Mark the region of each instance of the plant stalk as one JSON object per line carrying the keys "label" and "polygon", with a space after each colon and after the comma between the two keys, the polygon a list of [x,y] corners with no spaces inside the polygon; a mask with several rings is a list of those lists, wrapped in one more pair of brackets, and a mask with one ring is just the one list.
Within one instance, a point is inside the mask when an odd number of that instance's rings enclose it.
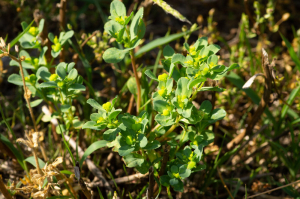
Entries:
{"label": "plant stalk", "polygon": [[137,89],[137,104],[136,109],[138,115],[139,111],[141,103],[141,93],[140,82],[136,68],[135,60],[134,55],[134,54],[133,50],[130,50],[130,53],[132,66],[134,73],[136,81]]}
{"label": "plant stalk", "polygon": [[158,139],[159,142],[160,140],[160,142],[167,137],[170,133],[174,131],[174,130],[178,125],[179,122],[181,118],[181,116],[178,116],[175,122],[175,124],[173,124],[170,128],[163,136]]}

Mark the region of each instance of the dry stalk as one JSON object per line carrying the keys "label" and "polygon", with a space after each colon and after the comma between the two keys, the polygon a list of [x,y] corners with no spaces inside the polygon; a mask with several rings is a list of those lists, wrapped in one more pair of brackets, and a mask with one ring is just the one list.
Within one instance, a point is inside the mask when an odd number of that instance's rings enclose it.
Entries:
{"label": "dry stalk", "polygon": [[149,186],[147,192],[147,199],[153,199],[154,197],[154,188],[155,184],[154,175],[154,169],[152,165],[149,169]]}
{"label": "dry stalk", "polygon": [[256,197],[267,193],[269,194],[273,191],[284,188],[290,186],[294,184],[300,183],[300,180],[297,180],[297,181],[290,183],[286,185],[281,186],[267,191],[257,194],[247,197],[247,199]]}
{"label": "dry stalk", "polygon": [[[60,29],[62,32],[65,28],[66,18],[65,14],[66,12],[66,8],[67,0],[61,0],[59,6],[60,4],[59,9],[60,7],[59,12],[59,21]],[[59,60],[60,62],[64,62],[65,58],[65,51],[66,50],[62,49],[59,56]]]}
{"label": "dry stalk", "polygon": [[140,82],[137,71],[136,66],[134,55],[134,53],[132,49],[130,52],[132,66],[136,82],[137,90],[137,102],[136,111],[138,116],[140,106],[141,104],[141,93]]}
{"label": "dry stalk", "polygon": [[227,191],[229,195],[231,198],[231,199],[235,199],[234,198],[231,193],[224,181],[223,179],[220,171],[219,168],[217,168],[218,174],[224,187]]}
{"label": "dry stalk", "polygon": [[2,179],[2,175],[0,175],[0,190],[2,194],[3,194],[6,199],[12,199],[12,197],[6,188],[5,184],[4,184]]}

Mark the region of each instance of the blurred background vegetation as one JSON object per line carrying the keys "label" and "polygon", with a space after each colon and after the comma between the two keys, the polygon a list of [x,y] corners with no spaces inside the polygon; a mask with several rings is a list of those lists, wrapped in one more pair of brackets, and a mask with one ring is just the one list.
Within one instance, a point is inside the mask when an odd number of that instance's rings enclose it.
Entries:
{"label": "blurred background vegetation", "polygon": [[[213,127],[216,137],[214,143],[205,148],[205,156],[204,161],[207,165],[205,170],[193,175],[185,184],[185,192],[173,194],[173,198],[228,198],[228,194],[221,181],[220,173],[235,199],[269,190],[299,180],[300,156],[299,134],[300,86],[299,82],[300,62],[300,1],[292,0],[263,0],[259,1],[247,0],[172,0],[165,1],[189,20],[191,24],[180,21],[149,0],[123,0],[129,13],[142,5],[145,9],[144,20],[146,24],[146,33],[143,43],[147,48],[136,50],[137,59],[141,71],[155,68],[162,72],[162,66],[159,61],[164,43],[147,45],[156,39],[189,30],[193,23],[201,28],[191,33],[188,42],[194,42],[198,37],[206,36],[213,42],[221,46],[220,56],[226,65],[237,62],[241,67],[229,74],[224,80],[210,83],[226,89],[221,93],[207,91],[195,99],[198,104],[207,99],[212,101],[215,107],[223,107],[228,115]],[[106,64],[102,59],[103,51],[114,44],[107,34],[103,33],[103,27],[109,14],[110,0],[79,0],[75,1],[67,1],[66,14],[66,23],[68,28],[74,30],[75,34],[72,40],[80,51],[76,51],[71,45],[65,48],[65,62],[74,61],[79,72],[92,86],[99,100],[107,101],[119,94],[121,99],[117,105],[126,111],[130,103],[131,94],[125,86],[132,73],[129,66],[129,58],[117,65]],[[25,21],[29,24],[34,18],[34,13],[44,16],[47,31],[58,35],[60,29],[59,12],[59,1],[47,0],[0,0],[0,36],[10,41],[22,31],[21,22]],[[30,119],[22,95],[21,89],[7,82],[7,77],[18,70],[9,66],[9,59],[3,58],[0,62],[0,102],[9,123],[20,138],[23,130],[28,128],[26,124]],[[271,100],[263,113],[259,115],[258,121],[249,132],[245,130],[253,118],[258,105],[264,93],[264,78],[258,78],[249,89],[242,89],[243,84],[252,76],[262,72],[262,47],[268,53],[270,62],[276,57],[274,71],[277,77],[275,81],[277,90],[272,90]],[[108,179],[134,174],[134,170],[128,169],[124,172],[121,158],[106,150],[98,150],[101,152],[93,154],[92,159],[105,174]],[[300,198],[300,183],[259,196],[265,198]],[[122,190],[136,198],[145,191],[144,186],[148,179],[143,179],[133,184],[120,184],[117,189]],[[99,138],[81,130],[79,145],[84,149]],[[185,53],[182,44],[186,38],[182,37],[171,41],[170,45],[179,53]],[[52,135],[46,133],[45,140],[53,160],[59,152],[51,143]],[[15,173],[8,173],[2,165],[0,172],[7,179],[15,180],[19,176]],[[90,112],[85,110],[84,104],[78,113],[82,119],[88,119]],[[4,164],[8,156],[0,153],[0,164]],[[84,69],[86,60],[91,65],[91,73]],[[67,159],[64,167],[72,171],[72,166]],[[86,168],[85,176],[92,181],[93,177]],[[1,132],[7,132],[7,128],[2,121]],[[17,171],[21,169],[12,163],[11,167]],[[47,132],[49,128],[46,124],[40,124]],[[168,198],[163,189],[161,198]],[[36,113],[40,113],[41,107],[35,107]],[[111,171],[112,176],[105,170],[106,166]],[[78,107],[81,103],[78,98]],[[29,52],[34,55],[36,51]],[[129,197],[125,193],[124,198]],[[103,194],[105,189],[101,188]],[[236,145],[241,146],[235,149]],[[92,78],[88,79],[89,74]]]}

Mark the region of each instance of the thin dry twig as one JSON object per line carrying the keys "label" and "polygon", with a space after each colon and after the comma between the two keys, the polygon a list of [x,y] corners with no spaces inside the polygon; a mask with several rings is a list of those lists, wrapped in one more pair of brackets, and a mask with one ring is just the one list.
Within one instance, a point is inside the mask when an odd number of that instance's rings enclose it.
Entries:
{"label": "thin dry twig", "polygon": [[223,179],[220,171],[219,168],[217,168],[218,174],[221,180],[222,184],[223,184],[225,189],[226,189],[228,193],[231,198],[231,199],[235,199],[234,198],[231,193],[224,181]]}
{"label": "thin dry twig", "polygon": [[[136,180],[147,177],[149,173],[143,174],[138,173],[138,174],[131,175],[123,177],[117,178],[116,177],[113,182],[113,180],[110,180],[109,183],[110,185],[114,185],[114,181],[115,181],[116,184],[121,184]],[[99,182],[92,182],[87,185],[92,188],[97,187],[102,187],[104,186],[102,181],[97,181]]]}
{"label": "thin dry twig", "polygon": [[154,197],[154,187],[155,183],[154,176],[154,169],[152,165],[149,169],[149,186],[147,192],[147,199],[153,199]]}
{"label": "thin dry twig", "polygon": [[95,31],[83,42],[80,46],[82,49],[84,45],[94,36],[98,33],[100,32],[97,30],[98,31]]}
{"label": "thin dry twig", "polygon": [[0,175],[0,188],[1,192],[4,196],[4,197],[8,199],[12,199],[12,197],[6,188],[6,187],[2,180],[2,175]]}
{"label": "thin dry twig", "polygon": [[260,195],[262,195],[268,193],[269,194],[273,191],[277,190],[290,186],[294,184],[300,183],[300,180],[297,180],[297,181],[290,183],[286,185],[281,186],[267,191],[257,194],[247,197],[247,199],[256,197]]}

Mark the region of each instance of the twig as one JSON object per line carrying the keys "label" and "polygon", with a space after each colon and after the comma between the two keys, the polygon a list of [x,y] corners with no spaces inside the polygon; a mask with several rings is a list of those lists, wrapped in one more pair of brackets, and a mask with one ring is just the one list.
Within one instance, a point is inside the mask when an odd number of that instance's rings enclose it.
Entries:
{"label": "twig", "polygon": [[[119,178],[114,179],[114,180],[110,180],[109,183],[110,185],[114,185],[114,181],[117,184],[120,184],[125,183],[139,179],[144,178],[148,176],[148,172],[147,174],[142,174],[138,173],[138,174],[131,175]],[[104,186],[102,181],[97,181],[99,182],[93,182],[88,184],[88,186],[92,188],[97,187],[102,187]]]}
{"label": "twig", "polygon": [[141,87],[140,82],[136,68],[135,58],[134,56],[134,52],[132,49],[130,52],[132,66],[136,82],[137,90],[137,102],[136,111],[138,116],[140,106],[141,104]]}
{"label": "twig", "polygon": [[290,186],[294,184],[300,183],[300,180],[297,180],[297,181],[290,183],[286,185],[281,186],[267,191],[257,194],[253,195],[249,197],[246,198],[253,198],[263,194],[270,193],[273,191],[284,188]]}
{"label": "twig", "polygon": [[147,192],[147,199],[153,199],[154,197],[154,187],[155,183],[154,176],[154,169],[152,165],[149,169],[149,186]]}
{"label": "twig", "polygon": [[2,194],[3,194],[6,199],[12,199],[12,197],[6,188],[6,187],[2,180],[2,175],[0,175],[0,189]]}
{"label": "twig", "polygon": [[79,179],[79,184],[81,188],[82,192],[83,192],[87,199],[91,199],[92,196],[91,195],[90,191],[88,190],[86,185],[82,178]]}
{"label": "twig", "polygon": [[83,42],[80,46],[82,48],[92,37],[96,35],[99,31],[97,31],[99,30],[95,31]]}
{"label": "twig", "polygon": [[218,167],[217,170],[222,183],[224,186],[224,187],[227,191],[231,198],[231,199],[235,199],[234,198],[231,193],[224,181],[223,179],[220,171]]}
{"label": "twig", "polygon": [[132,94],[130,99],[129,104],[127,111],[127,113],[131,113],[131,112],[133,105],[134,99],[134,95]]}

